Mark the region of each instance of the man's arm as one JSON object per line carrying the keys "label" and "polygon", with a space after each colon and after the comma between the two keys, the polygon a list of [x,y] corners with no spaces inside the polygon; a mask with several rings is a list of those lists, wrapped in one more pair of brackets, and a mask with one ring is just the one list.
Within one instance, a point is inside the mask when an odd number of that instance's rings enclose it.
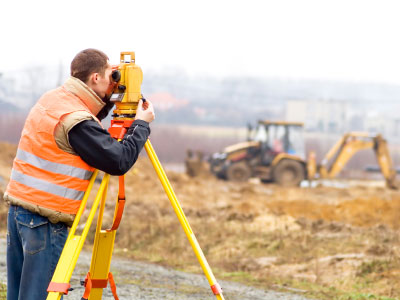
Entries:
{"label": "man's arm", "polygon": [[76,153],[89,165],[112,175],[123,175],[131,168],[136,161],[150,133],[149,125],[146,121],[140,120],[135,120],[129,129],[121,143],[111,137],[109,133],[104,129],[94,120],[86,120],[76,125],[70,130],[68,135],[70,144]]}

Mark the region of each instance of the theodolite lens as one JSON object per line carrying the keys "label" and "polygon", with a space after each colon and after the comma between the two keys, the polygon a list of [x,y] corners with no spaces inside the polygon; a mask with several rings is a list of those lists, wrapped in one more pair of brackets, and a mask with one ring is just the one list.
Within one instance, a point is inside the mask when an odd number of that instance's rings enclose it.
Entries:
{"label": "theodolite lens", "polygon": [[119,70],[114,70],[112,73],[112,80],[115,82],[119,82],[121,77],[121,74]]}

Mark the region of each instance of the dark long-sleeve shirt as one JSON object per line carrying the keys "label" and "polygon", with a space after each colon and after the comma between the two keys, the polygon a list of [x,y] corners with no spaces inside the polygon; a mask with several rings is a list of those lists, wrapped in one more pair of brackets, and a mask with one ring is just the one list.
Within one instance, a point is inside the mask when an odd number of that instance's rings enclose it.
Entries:
{"label": "dark long-sleeve shirt", "polygon": [[111,137],[109,133],[104,129],[94,120],[86,120],[76,125],[70,130],[68,135],[70,144],[74,150],[86,163],[95,168],[103,171],[111,175],[123,175],[131,168],[136,161],[150,133],[150,128],[148,123],[142,120],[135,120],[129,129],[122,141],[120,142]]}

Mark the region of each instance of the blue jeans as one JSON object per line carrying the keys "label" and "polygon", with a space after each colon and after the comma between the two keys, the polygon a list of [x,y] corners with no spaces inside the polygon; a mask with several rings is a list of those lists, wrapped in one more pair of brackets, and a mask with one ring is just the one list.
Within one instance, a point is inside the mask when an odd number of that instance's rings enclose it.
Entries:
{"label": "blue jeans", "polygon": [[47,288],[52,277],[68,235],[68,227],[63,223],[52,224],[47,218],[31,212],[19,206],[10,206],[8,214],[7,253],[7,300],[43,300],[47,298]]}

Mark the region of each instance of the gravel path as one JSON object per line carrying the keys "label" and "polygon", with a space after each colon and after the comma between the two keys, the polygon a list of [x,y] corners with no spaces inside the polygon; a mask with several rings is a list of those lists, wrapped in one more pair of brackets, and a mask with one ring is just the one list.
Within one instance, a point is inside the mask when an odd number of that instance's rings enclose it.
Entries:
{"label": "gravel path", "polygon": [[[120,299],[148,300],[171,299],[177,300],[182,299],[191,299],[195,300],[206,299],[216,299],[211,291],[205,276],[201,275],[185,273],[156,265],[152,264],[134,261],[118,257],[113,257],[111,268],[117,287],[117,292]],[[255,300],[259,299],[268,300],[308,300],[302,296],[285,293],[281,293],[259,289],[232,282],[224,281],[218,281],[224,290],[223,294],[226,300]],[[80,256],[72,277],[70,282],[74,290],[64,297],[64,300],[81,300],[84,289],[79,284],[80,279],[83,279],[89,268],[91,253],[83,251]],[[6,242],[3,235],[0,239],[0,282],[6,282],[6,266],[5,262]],[[109,289],[104,289],[103,299],[114,299]]]}

